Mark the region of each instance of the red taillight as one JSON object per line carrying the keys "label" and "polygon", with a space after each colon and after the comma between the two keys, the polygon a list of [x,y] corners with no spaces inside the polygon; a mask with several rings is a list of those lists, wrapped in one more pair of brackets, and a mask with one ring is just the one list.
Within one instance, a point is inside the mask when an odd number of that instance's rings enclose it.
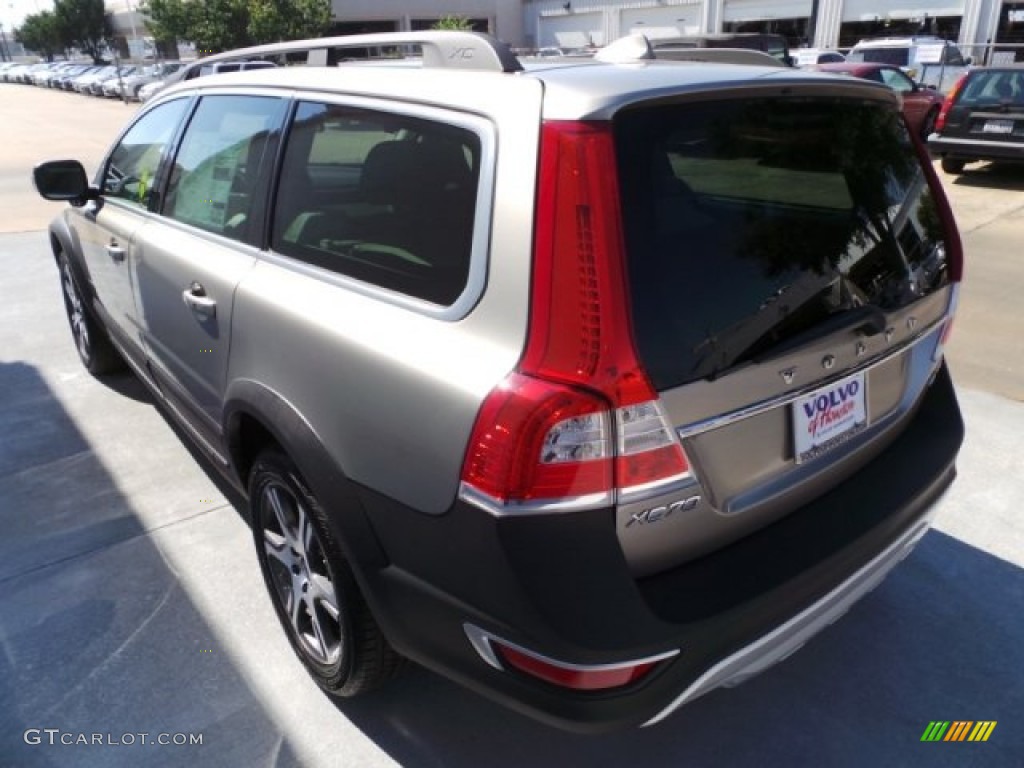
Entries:
{"label": "red taillight", "polygon": [[626,281],[615,155],[609,123],[549,122],[543,128],[535,239],[529,339],[520,369],[541,377],[596,389],[619,406],[653,399],[654,394],[635,356],[625,289]]}
{"label": "red taillight", "polygon": [[613,484],[611,439],[607,407],[603,399],[569,387],[513,373],[489,395],[478,416],[463,469],[463,482],[499,503],[528,503],[569,497],[584,498],[595,504],[610,503]]}
{"label": "red taillight", "polygon": [[944,101],[937,118],[935,128],[936,132],[940,132],[944,129],[948,114],[959,92],[963,87],[967,78],[967,73],[958,78],[951,89],[948,93]]}
{"label": "red taillight", "polygon": [[626,686],[644,677],[656,666],[657,662],[651,661],[619,666],[591,667],[593,668],[564,665],[526,653],[496,642],[495,647],[501,659],[510,666],[537,678],[558,686],[575,690],[586,691],[604,690]]}
{"label": "red taillight", "polygon": [[463,469],[463,485],[478,502],[483,493],[487,505],[557,504],[564,500],[578,507],[612,503],[616,489],[646,487],[683,478],[690,472],[684,453],[662,412],[655,392],[637,358],[632,337],[614,145],[610,123],[550,122],[543,125],[528,340],[518,369],[490,393],[478,416]]}

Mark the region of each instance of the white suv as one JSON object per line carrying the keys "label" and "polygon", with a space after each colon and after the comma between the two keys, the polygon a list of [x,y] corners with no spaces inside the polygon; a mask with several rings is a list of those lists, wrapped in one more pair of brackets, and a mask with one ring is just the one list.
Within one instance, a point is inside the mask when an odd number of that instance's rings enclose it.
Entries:
{"label": "white suv", "polygon": [[964,67],[970,64],[970,59],[963,56],[957,45],[950,41],[935,36],[913,36],[909,37],[893,37],[861,40],[851,49],[846,60],[852,63],[879,63],[900,67],[916,80],[920,80],[927,70],[956,68],[957,74]]}

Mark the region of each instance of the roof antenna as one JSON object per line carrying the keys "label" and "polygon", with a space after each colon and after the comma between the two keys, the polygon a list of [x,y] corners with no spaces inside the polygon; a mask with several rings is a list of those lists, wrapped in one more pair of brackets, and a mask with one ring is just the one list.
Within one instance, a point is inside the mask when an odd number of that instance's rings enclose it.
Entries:
{"label": "roof antenna", "polygon": [[596,53],[594,58],[605,63],[624,63],[655,59],[655,54],[647,37],[641,34],[632,34],[616,40]]}

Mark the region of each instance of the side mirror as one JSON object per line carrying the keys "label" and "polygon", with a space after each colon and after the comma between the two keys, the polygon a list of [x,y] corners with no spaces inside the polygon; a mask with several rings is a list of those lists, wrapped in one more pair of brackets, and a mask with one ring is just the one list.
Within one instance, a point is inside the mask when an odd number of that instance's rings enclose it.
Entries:
{"label": "side mirror", "polygon": [[963,61],[963,65],[966,66],[971,66],[973,63],[973,57],[971,56],[966,56]]}
{"label": "side mirror", "polygon": [[41,163],[33,169],[33,180],[37,190],[43,198],[52,201],[65,201],[77,206],[84,204],[87,200],[96,197],[95,191],[90,189],[84,168],[78,160],[58,160]]}

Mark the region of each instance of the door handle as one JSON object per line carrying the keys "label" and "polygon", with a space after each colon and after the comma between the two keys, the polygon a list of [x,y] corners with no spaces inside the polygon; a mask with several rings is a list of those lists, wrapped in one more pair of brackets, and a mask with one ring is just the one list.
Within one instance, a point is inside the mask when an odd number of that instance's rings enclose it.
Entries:
{"label": "door handle", "polygon": [[126,252],[113,237],[106,247],[106,251],[112,260],[118,262],[123,262],[126,257]]}
{"label": "door handle", "polygon": [[193,282],[182,294],[183,301],[197,314],[206,319],[210,319],[216,317],[216,301],[207,295],[204,287],[199,282]]}

